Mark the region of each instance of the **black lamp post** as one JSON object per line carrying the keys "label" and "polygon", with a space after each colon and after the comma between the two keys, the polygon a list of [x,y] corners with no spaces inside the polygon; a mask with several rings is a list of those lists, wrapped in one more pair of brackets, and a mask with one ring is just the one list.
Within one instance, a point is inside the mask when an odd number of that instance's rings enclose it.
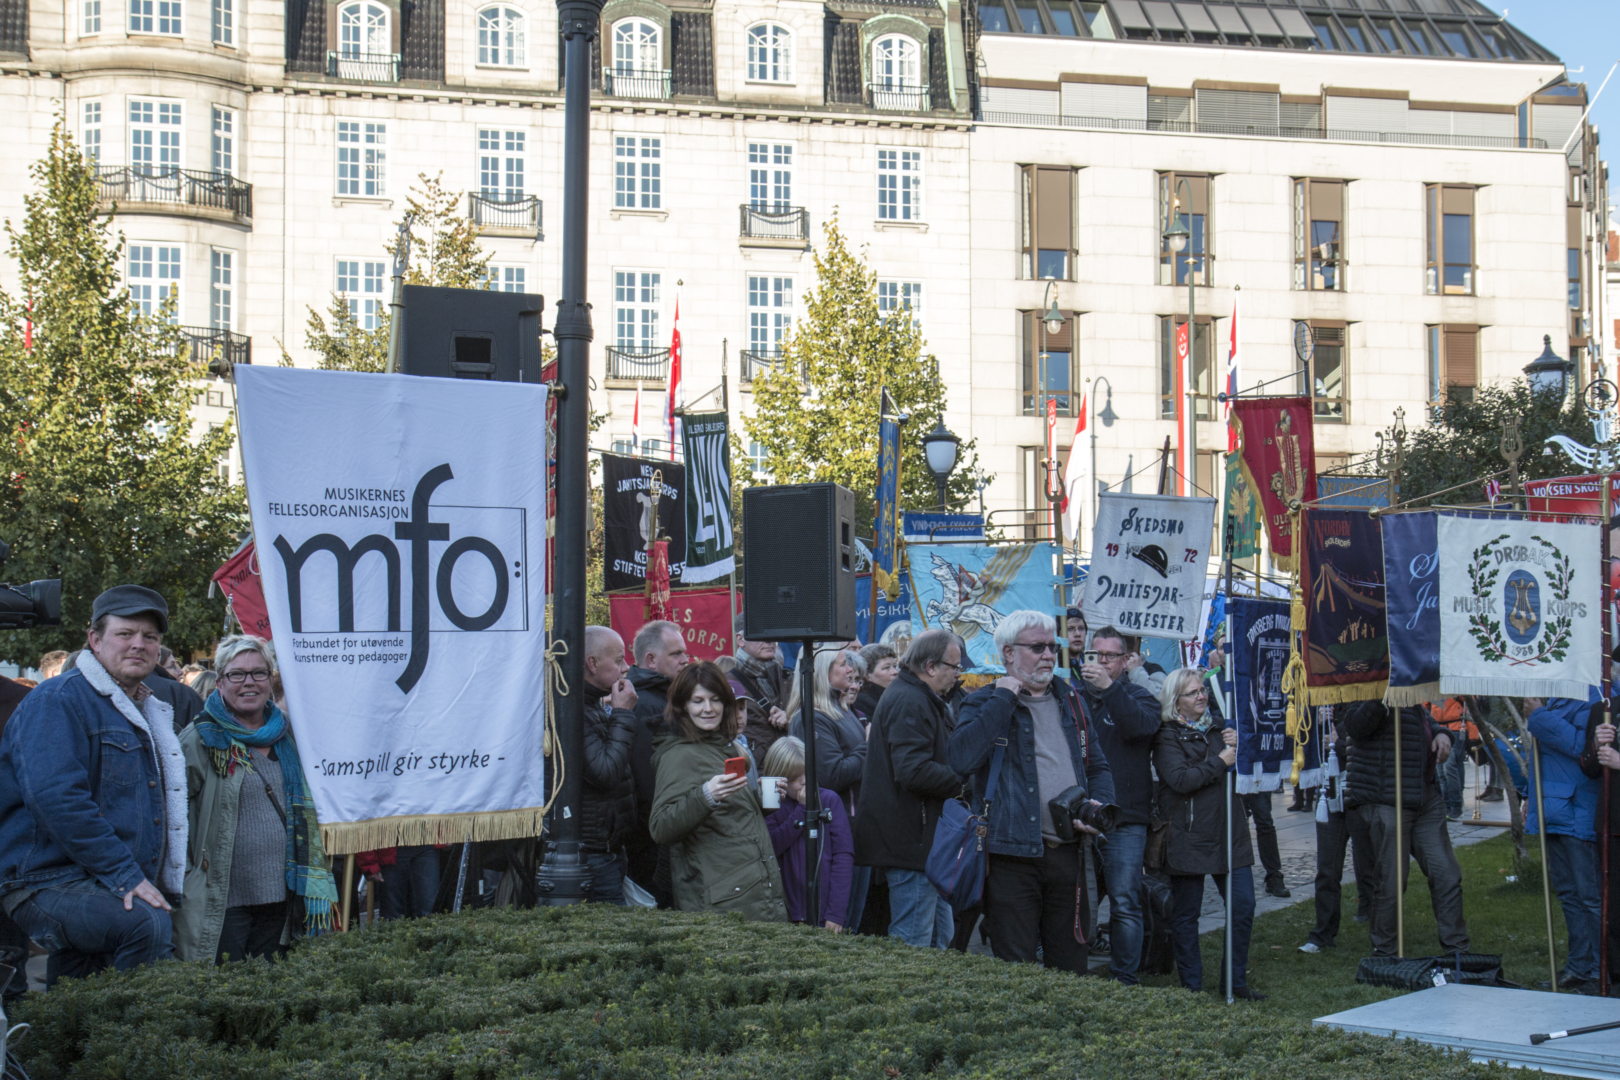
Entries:
{"label": "black lamp post", "polygon": [[960,438],[947,429],[941,416],[935,429],[922,439],[927,466],[935,478],[938,490],[940,512],[946,511],[946,485],[957,464],[960,442]]}
{"label": "black lamp post", "polygon": [[1544,348],[1541,354],[1523,369],[1533,393],[1538,394],[1547,393],[1555,395],[1559,402],[1563,400],[1567,391],[1569,377],[1574,367],[1573,363],[1556,355],[1551,348],[1550,335],[1544,335]]}

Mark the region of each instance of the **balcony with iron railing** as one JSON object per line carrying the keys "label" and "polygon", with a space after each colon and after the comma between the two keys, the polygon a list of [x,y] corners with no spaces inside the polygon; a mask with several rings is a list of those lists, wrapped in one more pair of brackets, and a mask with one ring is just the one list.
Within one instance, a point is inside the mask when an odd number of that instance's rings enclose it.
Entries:
{"label": "balcony with iron railing", "polygon": [[617,97],[664,100],[671,98],[671,71],[667,69],[641,69],[621,68],[617,70],[604,68],[602,75],[604,95]]}
{"label": "balcony with iron railing", "polygon": [[469,217],[481,233],[499,236],[531,237],[537,241],[542,240],[542,202],[537,196],[520,196],[503,198],[493,194],[469,192]]}
{"label": "balcony with iron railing", "polygon": [[212,373],[222,376],[228,372],[230,366],[251,364],[251,338],[225,329],[193,326],[179,326],[180,343],[189,348],[192,362],[207,365]]}
{"label": "balcony with iron railing", "polygon": [[634,348],[609,346],[606,350],[606,379],[611,383],[631,384],[639,382],[653,382],[662,384],[667,378],[671,351],[667,348]]}
{"label": "balcony with iron railing", "polygon": [[160,213],[207,217],[244,224],[252,219],[252,186],[226,173],[180,169],[170,166],[132,166],[96,165],[98,201],[124,212]]}
{"label": "balcony with iron railing", "polygon": [[981,123],[1127,131],[1352,142],[1373,142],[1391,145],[1509,149],[1548,149],[1547,140],[1533,137],[1352,130],[1253,123],[1232,123],[1212,121],[1180,121],[1128,118],[1090,117],[1055,113],[1023,113],[981,108],[977,117]]}
{"label": "balcony with iron railing", "polygon": [[385,83],[396,83],[400,80],[401,54],[356,52],[345,50],[334,50],[327,53],[326,77],[362,82]]}
{"label": "balcony with iron railing", "polygon": [[741,204],[740,209],[740,244],[747,247],[781,247],[798,249],[807,247],[809,242],[808,209],[777,204],[765,205]]}
{"label": "balcony with iron railing", "polygon": [[[758,379],[783,368],[786,362],[779,350],[765,350],[745,349],[740,352],[740,380],[745,385],[750,385]],[[808,383],[807,369],[801,363],[798,373],[801,382]]]}
{"label": "balcony with iron railing", "polygon": [[875,110],[925,112],[931,110],[930,93],[927,86],[907,84],[896,81],[883,81],[867,83],[867,105]]}

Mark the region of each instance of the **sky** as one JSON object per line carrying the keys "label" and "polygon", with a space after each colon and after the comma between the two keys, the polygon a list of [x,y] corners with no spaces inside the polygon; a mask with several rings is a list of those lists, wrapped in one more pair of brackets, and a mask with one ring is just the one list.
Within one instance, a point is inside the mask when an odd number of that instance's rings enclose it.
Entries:
{"label": "sky", "polygon": [[[1620,0],[1509,0],[1501,7],[1491,0],[1485,2],[1505,13],[1508,21],[1558,56],[1568,68],[1570,82],[1586,82],[1589,95],[1594,94],[1616,60],[1620,58]],[[1620,71],[1616,72],[1592,110],[1592,122],[1599,127],[1602,141],[1601,156],[1611,164],[1611,169],[1620,169]],[[1617,188],[1611,172],[1611,206]]]}

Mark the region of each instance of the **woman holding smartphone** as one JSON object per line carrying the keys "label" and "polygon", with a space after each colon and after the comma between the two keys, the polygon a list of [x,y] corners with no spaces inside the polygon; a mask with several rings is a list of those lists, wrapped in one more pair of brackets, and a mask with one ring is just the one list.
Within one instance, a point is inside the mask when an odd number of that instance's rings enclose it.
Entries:
{"label": "woman holding smartphone", "polygon": [[739,706],[726,677],[714,663],[703,661],[683,666],[669,688],[665,716],[666,728],[654,741],[655,792],[648,822],[653,840],[668,847],[675,906],[684,911],[738,912],[751,921],[788,921],[779,869],[758,793],[748,786],[742,750],[735,741],[740,729]]}

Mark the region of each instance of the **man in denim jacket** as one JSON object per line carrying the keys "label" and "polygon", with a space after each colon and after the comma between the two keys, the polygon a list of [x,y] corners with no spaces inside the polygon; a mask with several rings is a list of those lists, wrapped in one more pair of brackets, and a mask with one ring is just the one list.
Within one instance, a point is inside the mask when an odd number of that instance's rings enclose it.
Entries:
{"label": "man in denim jacket", "polygon": [[129,584],[106,591],[94,602],[88,644],[71,672],[43,684],[26,698],[0,736],[0,905],[31,938],[51,951],[47,979],[89,974],[108,965],[124,970],[172,956],[170,906],[182,895],[188,827],[184,762],[172,724],[172,710],[141,683],[157,662],[168,615],[163,597],[151,590]]}
{"label": "man in denim jacket", "polygon": [[[975,807],[983,798],[997,744],[1006,746],[995,798],[989,809],[988,872],[984,891],[985,929],[995,956],[1007,960],[1034,962],[1039,944],[1045,966],[1085,974],[1088,960],[1082,844],[1061,840],[1047,803],[1084,777],[1090,800],[1100,805],[1114,802],[1113,782],[1103,752],[1072,710],[1065,694],[1052,692],[1057,647],[1055,619],[1039,611],[1013,611],[998,624],[994,635],[1007,676],[967,697],[947,747],[948,766],[956,773],[973,775]],[[1074,831],[1095,834],[1094,830],[1073,819]]]}

